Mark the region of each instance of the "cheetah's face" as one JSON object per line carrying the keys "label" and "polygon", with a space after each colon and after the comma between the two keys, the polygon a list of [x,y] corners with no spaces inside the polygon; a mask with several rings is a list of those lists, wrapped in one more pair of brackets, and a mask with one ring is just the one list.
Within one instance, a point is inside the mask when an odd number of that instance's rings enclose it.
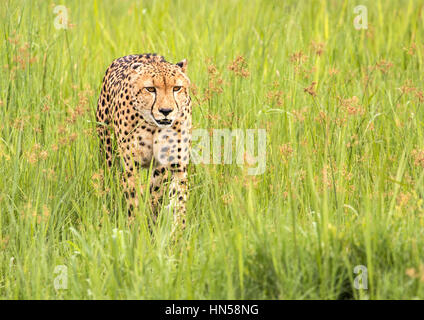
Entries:
{"label": "cheetah's face", "polygon": [[134,83],[134,101],[135,107],[142,115],[145,120],[152,125],[162,128],[171,126],[179,115],[185,105],[189,104],[190,99],[189,94],[189,86],[190,82],[185,73],[188,61],[184,60],[174,65],[167,62],[152,64],[142,64],[135,69],[137,74]]}

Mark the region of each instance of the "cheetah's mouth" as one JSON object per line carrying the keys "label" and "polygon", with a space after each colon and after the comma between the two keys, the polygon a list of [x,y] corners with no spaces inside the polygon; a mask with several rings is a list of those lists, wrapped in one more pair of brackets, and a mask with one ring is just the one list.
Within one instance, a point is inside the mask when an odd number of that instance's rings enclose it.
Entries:
{"label": "cheetah's mouth", "polygon": [[161,128],[164,128],[172,126],[174,119],[166,119],[168,118],[157,120],[159,119],[155,119],[152,115],[152,119],[157,126]]}
{"label": "cheetah's mouth", "polygon": [[170,127],[174,121],[176,119],[167,119],[169,118],[160,119],[160,120],[155,118],[152,113],[149,116],[151,120],[152,123],[161,128]]}
{"label": "cheetah's mouth", "polygon": [[172,122],[172,120],[168,119],[157,120],[155,119],[156,122],[160,125],[170,125]]}

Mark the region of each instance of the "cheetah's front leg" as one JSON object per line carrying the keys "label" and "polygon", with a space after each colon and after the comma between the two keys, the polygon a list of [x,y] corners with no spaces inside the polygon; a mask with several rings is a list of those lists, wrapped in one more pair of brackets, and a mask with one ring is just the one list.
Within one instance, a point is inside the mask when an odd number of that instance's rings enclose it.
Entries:
{"label": "cheetah's front leg", "polygon": [[173,211],[173,221],[172,234],[181,227],[181,229],[185,229],[186,217],[186,203],[188,196],[188,190],[187,183],[188,185],[187,172],[187,167],[183,167],[173,172],[171,179],[170,189],[169,187],[170,206]]}
{"label": "cheetah's front leg", "polygon": [[168,179],[168,167],[160,165],[155,167],[152,173],[150,187],[151,204],[152,208],[153,216],[153,220],[156,221],[158,216],[159,208],[161,204],[163,199],[163,195],[165,187],[165,183]]}
{"label": "cheetah's front leg", "polygon": [[152,207],[154,214],[154,219],[156,220],[159,209],[163,199],[163,193],[166,188],[165,183],[168,179],[168,173],[171,172],[171,176],[169,188],[169,208],[171,208],[173,215],[173,231],[179,228],[184,229],[185,227],[186,203],[188,195],[187,184],[187,167],[175,169],[177,168],[166,166],[159,166],[154,169],[152,173],[151,184],[150,188],[152,203]]}

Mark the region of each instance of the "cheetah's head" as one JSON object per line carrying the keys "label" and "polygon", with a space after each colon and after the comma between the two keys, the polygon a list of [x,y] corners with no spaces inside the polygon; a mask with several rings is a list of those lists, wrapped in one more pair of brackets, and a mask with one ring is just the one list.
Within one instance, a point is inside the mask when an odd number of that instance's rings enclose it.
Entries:
{"label": "cheetah's head", "polygon": [[154,60],[147,60],[146,63],[137,63],[132,66],[135,72],[133,80],[133,99],[135,108],[140,112],[142,116],[149,124],[157,126],[161,128],[170,127],[181,114],[184,106],[190,104],[189,89],[190,81],[186,74],[187,63],[186,59],[176,64],[172,64],[162,59],[155,58]]}

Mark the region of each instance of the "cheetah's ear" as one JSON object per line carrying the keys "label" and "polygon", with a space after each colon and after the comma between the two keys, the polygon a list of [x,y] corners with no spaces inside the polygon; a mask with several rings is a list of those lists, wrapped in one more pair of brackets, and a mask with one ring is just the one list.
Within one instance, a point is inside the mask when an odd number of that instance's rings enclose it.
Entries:
{"label": "cheetah's ear", "polygon": [[187,68],[187,59],[185,59],[175,64],[181,68],[183,73],[185,73]]}
{"label": "cheetah's ear", "polygon": [[141,63],[133,63],[135,64],[131,64],[133,65],[131,66],[133,70],[137,73],[139,73],[139,67],[143,64]]}

